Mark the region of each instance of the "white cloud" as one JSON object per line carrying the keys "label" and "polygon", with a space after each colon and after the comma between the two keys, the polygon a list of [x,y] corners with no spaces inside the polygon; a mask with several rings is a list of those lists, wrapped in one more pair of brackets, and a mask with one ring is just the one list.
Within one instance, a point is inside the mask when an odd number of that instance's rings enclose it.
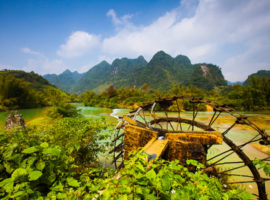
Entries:
{"label": "white cloud", "polygon": [[[249,0],[242,0],[238,1],[230,0],[223,1],[217,0],[201,0],[198,4],[195,3],[191,4],[184,0],[177,8],[160,17],[151,24],[146,26],[125,26],[118,30],[116,34],[103,40],[102,45],[102,50],[104,55],[118,57],[144,55],[148,59],[159,50],[163,50],[174,56],[178,54],[184,54],[190,57],[193,62],[214,62],[222,67],[229,80],[244,80],[246,75],[254,72],[261,67],[270,67],[270,57],[264,54],[270,51],[270,41],[269,37],[270,31],[270,1],[266,0],[257,1]],[[119,24],[121,20],[117,16],[114,10],[110,10],[109,13],[113,20],[114,24]],[[191,8],[196,4],[197,6],[192,16],[190,13],[183,17],[184,8]],[[233,48],[236,46],[241,46],[241,51],[236,53]],[[239,73],[240,69],[247,73]],[[259,58],[254,57],[259,56]]]}
{"label": "white cloud", "polygon": [[131,17],[133,16],[128,14],[123,16],[119,18],[118,19],[116,12],[112,9],[111,9],[107,12],[107,16],[112,18],[112,20],[113,24],[117,26],[120,25],[126,25],[124,26],[130,25],[129,19],[133,18]]}
{"label": "white cloud", "polygon": [[63,71],[67,68],[64,63],[63,60],[59,59],[49,59],[48,57],[41,53],[30,49],[31,48],[21,48],[22,52],[26,54],[32,55],[31,58],[28,58],[25,66],[21,67],[22,70],[30,72],[31,71],[35,71],[35,72],[40,74],[55,73],[59,73]]}
{"label": "white cloud", "polygon": [[34,71],[37,73],[41,74],[56,73],[60,73],[64,71],[67,67],[61,59],[48,59],[47,57],[43,56],[41,57],[31,58],[27,60],[27,65],[23,67],[23,70],[28,71]]}
{"label": "white cloud", "polygon": [[20,67],[19,67],[12,65],[8,65],[0,64],[0,70],[6,70],[4,69],[13,70],[20,70]]}
{"label": "white cloud", "polygon": [[61,45],[59,50],[57,51],[57,55],[58,55],[65,58],[70,58],[77,57],[81,56],[85,54],[90,50],[94,48],[98,45],[100,41],[100,37],[96,35],[87,33],[88,32],[81,31],[77,31],[73,33],[69,36],[69,37],[65,44]]}
{"label": "white cloud", "polygon": [[255,72],[260,69],[270,69],[270,56],[268,55],[270,51],[270,0],[262,0],[258,1],[254,0],[182,0],[178,7],[166,13],[147,25],[136,25],[131,22],[132,15],[128,14],[119,17],[114,9],[107,11],[107,16],[110,17],[115,28],[111,35],[105,38],[98,35],[81,31],[73,32],[69,37],[66,42],[59,47],[57,54],[62,59],[49,59],[40,53],[27,48],[21,49],[24,53],[37,56],[28,60],[28,67],[36,71],[37,65],[43,73],[60,72],[65,69],[65,61],[78,65],[77,70],[82,71],[86,71],[92,66],[104,59],[110,62],[117,57],[128,57],[132,58],[142,55],[149,60],[157,51],[162,50],[174,56],[181,54],[187,55],[193,63],[200,62],[210,62],[220,66],[226,78],[232,81],[245,80],[247,75]]}
{"label": "white cloud", "polygon": [[30,49],[26,47],[21,49],[23,53],[33,55],[40,55],[42,54],[36,51],[33,51]]}

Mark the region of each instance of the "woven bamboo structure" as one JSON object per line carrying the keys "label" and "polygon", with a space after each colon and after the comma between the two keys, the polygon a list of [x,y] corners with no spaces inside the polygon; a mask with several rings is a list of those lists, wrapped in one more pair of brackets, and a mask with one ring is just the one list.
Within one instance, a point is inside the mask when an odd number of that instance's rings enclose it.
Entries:
{"label": "woven bamboo structure", "polygon": [[[114,140],[113,138],[114,148],[109,152],[114,154],[112,163],[118,168],[124,167],[124,159],[127,159],[130,152],[142,147],[145,152],[149,154],[157,154],[151,158],[160,158],[168,160],[179,160],[184,166],[187,159],[194,159],[206,165],[205,172],[214,171],[217,177],[223,176],[236,177],[238,181],[233,181],[225,184],[246,184],[254,183],[257,187],[257,193],[258,199],[266,200],[267,196],[265,182],[270,179],[263,177],[253,164],[252,160],[245,151],[244,147],[258,141],[262,145],[270,145],[270,136],[265,131],[249,120],[247,116],[235,113],[234,110],[224,105],[218,105],[208,100],[201,98],[179,96],[175,96],[170,98],[159,99],[152,102],[146,103],[132,111],[128,115],[121,118],[115,130]],[[257,134],[253,135],[248,134],[244,143],[235,143],[228,135],[234,135],[233,129],[237,126],[249,127]],[[222,114],[229,116],[233,119],[231,123],[222,132],[216,131],[215,123]],[[198,121],[197,117],[202,106],[213,108],[212,116],[207,121]],[[225,144],[229,148],[221,152],[217,152],[213,155],[207,155],[212,146],[220,145],[221,143]],[[183,106],[187,101],[192,109],[189,113],[190,118],[184,117],[182,110]],[[250,175],[238,173],[234,171],[245,168],[249,171]],[[227,158],[236,155],[240,161],[227,161]],[[260,160],[270,161],[270,155]],[[219,166],[226,166],[224,169],[216,170]],[[168,116],[172,112],[174,116]],[[244,180],[239,178],[245,178]]]}

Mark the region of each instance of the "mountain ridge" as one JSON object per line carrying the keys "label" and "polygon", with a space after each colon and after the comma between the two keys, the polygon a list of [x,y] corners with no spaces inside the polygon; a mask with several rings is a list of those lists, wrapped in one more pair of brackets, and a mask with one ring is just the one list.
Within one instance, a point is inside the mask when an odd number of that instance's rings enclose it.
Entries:
{"label": "mountain ridge", "polygon": [[[45,75],[44,77],[53,84],[68,92],[77,93],[81,93],[87,90],[92,90],[98,92],[100,92],[112,85],[116,88],[125,87],[140,87],[145,84],[146,84],[152,89],[168,90],[173,84],[186,85],[193,85],[206,90],[211,90],[214,86],[223,85],[227,85],[220,68],[216,65],[203,63],[196,64],[192,64],[189,58],[184,55],[177,55],[175,58],[163,51],[158,51],[148,63],[142,55],[134,59],[126,58],[117,58],[110,64],[105,61],[99,63],[84,73],[80,74],[80,78],[75,80],[70,76],[71,81],[65,81],[65,87],[60,84],[61,80],[65,80],[63,76],[64,72],[59,75]],[[202,64],[204,71],[200,69]],[[54,80],[49,76],[53,76]],[[55,80],[59,79],[59,83]],[[68,74],[71,73],[64,71]]]}

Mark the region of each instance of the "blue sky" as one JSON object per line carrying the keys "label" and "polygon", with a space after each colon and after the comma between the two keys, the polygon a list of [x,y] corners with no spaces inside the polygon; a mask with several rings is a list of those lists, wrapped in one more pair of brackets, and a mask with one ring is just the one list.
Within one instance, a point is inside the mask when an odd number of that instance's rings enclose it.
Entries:
{"label": "blue sky", "polygon": [[226,79],[232,81],[244,81],[249,74],[261,69],[270,69],[270,0],[264,0],[151,0],[137,0],[131,1],[101,0],[97,1],[89,0],[66,1],[46,0],[30,0],[26,1],[20,0],[0,0],[0,69],[21,69],[27,71],[34,71],[41,74],[52,73],[60,73],[66,69],[84,72],[103,60],[111,62],[116,58],[123,57],[135,58],[142,54],[149,61],[157,51],[163,50],[173,56],[180,54],[187,55],[193,63],[203,62],[216,64],[221,67]]}

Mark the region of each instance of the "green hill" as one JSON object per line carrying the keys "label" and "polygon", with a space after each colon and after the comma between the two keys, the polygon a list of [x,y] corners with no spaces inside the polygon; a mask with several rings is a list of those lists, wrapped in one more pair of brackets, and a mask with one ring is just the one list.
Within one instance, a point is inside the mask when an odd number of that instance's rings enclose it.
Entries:
{"label": "green hill", "polygon": [[50,105],[55,101],[55,103],[59,99],[69,99],[68,95],[59,89],[52,85],[45,79],[41,76],[33,72],[28,73],[23,71],[15,70],[4,70],[0,72],[0,110],[16,109],[21,108],[30,108],[43,106]]}
{"label": "green hill", "polygon": [[[92,68],[87,72],[83,74],[79,80],[73,84],[67,84],[69,88],[65,88],[57,82],[52,80],[48,75],[43,76],[53,84],[67,91],[75,93],[83,93],[86,89],[100,92],[112,85],[116,88],[125,87],[133,87],[139,88],[146,84],[152,89],[157,89],[166,90],[174,84],[181,85],[194,85],[200,88],[208,90],[212,89],[215,86],[227,84],[219,67],[211,64],[197,64],[193,65],[188,57],[183,55],[179,55],[174,58],[163,51],[158,51],[152,58],[149,63],[141,56],[135,59],[123,58],[114,60],[111,65],[105,61],[103,61]],[[57,76],[53,79],[58,80]],[[71,82],[65,81],[69,83]]]}
{"label": "green hill", "polygon": [[208,64],[202,63],[203,64],[198,64],[194,65],[195,68],[191,76],[187,82],[187,85],[192,85],[202,89],[209,90],[213,89],[215,87],[213,86],[218,86],[227,85],[227,83],[224,78],[220,68],[217,66],[212,64]]}
{"label": "green hill", "polygon": [[46,79],[52,84],[63,90],[67,92],[69,92],[74,85],[80,80],[83,75],[77,72],[78,71],[72,72],[69,70],[65,70],[64,72],[58,75],[54,74],[47,74],[43,76]]}
{"label": "green hill", "polygon": [[244,85],[246,85],[250,83],[251,76],[252,77],[265,77],[270,78],[270,70],[261,70],[257,71],[257,72],[250,75],[249,75],[247,79],[244,83]]}

